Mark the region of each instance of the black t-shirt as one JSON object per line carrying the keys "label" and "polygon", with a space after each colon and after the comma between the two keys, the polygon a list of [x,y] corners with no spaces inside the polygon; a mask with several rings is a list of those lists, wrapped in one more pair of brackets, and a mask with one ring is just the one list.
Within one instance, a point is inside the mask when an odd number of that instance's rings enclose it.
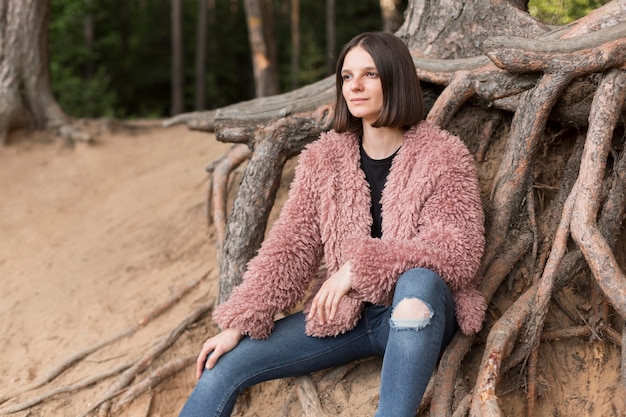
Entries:
{"label": "black t-shirt", "polygon": [[371,232],[371,237],[380,238],[382,235],[382,208],[381,201],[382,191],[385,185],[390,169],[392,162],[398,151],[386,158],[381,160],[371,159],[364,150],[361,142],[360,148],[361,160],[361,169],[365,172],[366,179],[369,184],[371,193],[371,213],[373,218],[373,222]]}

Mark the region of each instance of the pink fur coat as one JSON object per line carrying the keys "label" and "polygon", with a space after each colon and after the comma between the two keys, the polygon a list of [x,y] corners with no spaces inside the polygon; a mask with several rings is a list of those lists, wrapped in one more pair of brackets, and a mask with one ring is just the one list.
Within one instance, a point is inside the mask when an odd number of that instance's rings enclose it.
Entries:
{"label": "pink fur coat", "polygon": [[[311,288],[319,288],[323,279],[335,272],[346,262],[351,261],[353,288],[342,300],[334,322],[322,325],[314,317],[307,322],[307,334],[320,337],[340,334],[353,328],[359,319],[364,302],[387,305],[391,303],[396,280],[401,273],[413,267],[427,267],[437,272],[451,289],[455,302],[457,323],[466,335],[480,331],[486,308],[485,299],[477,289],[480,278],[477,273],[484,248],[484,216],[473,158],[463,143],[456,137],[427,122],[423,122],[407,131],[403,144],[393,162],[382,197],[383,236],[380,240],[370,236],[371,222],[369,188],[360,165],[359,141],[356,134],[326,132],[301,153],[287,202],[257,255],[249,262],[241,285],[234,289],[229,299],[215,309],[213,317],[221,328],[235,328],[254,338],[267,338],[272,330],[275,315],[300,303]],[[326,275],[319,277],[318,271],[323,258],[327,267]]]}

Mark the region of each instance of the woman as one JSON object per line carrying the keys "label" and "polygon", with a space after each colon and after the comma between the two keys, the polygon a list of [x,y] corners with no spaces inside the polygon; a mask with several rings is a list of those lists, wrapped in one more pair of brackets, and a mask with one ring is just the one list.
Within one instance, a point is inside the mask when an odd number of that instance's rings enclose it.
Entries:
{"label": "woman", "polygon": [[[300,375],[376,355],[383,356],[379,403],[376,416],[414,416],[441,353],[459,326],[466,335],[479,331],[487,304],[477,289],[477,273],[484,246],[483,214],[475,168],[470,153],[458,138],[424,121],[424,110],[421,92],[412,59],[406,45],[392,34],[375,32],[358,35],[344,47],[337,64],[334,128],[302,151],[293,183],[281,214],[256,257],[249,262],[241,285],[234,290],[228,301],[214,309],[214,318],[223,331],[205,342],[197,359],[197,383],[180,416],[230,416],[239,391],[261,381]],[[300,303],[308,293],[312,295],[302,312],[274,321],[275,315]],[[327,269],[324,277],[317,277],[323,259]]]}

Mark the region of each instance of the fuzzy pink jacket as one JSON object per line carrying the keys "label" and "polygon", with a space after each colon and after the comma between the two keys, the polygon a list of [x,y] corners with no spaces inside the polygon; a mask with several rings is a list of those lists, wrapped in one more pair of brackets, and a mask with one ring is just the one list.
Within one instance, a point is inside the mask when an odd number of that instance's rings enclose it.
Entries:
{"label": "fuzzy pink jacket", "polygon": [[[319,337],[336,335],[352,329],[359,319],[364,302],[390,305],[397,277],[406,270],[416,267],[427,267],[437,272],[451,289],[455,302],[457,322],[464,333],[471,334],[480,330],[486,309],[485,299],[477,289],[480,278],[477,273],[484,248],[484,217],[473,158],[460,139],[429,123],[423,122],[406,132],[403,145],[394,159],[382,197],[383,238],[371,238],[370,191],[363,172],[360,168],[359,140],[356,134],[326,132],[301,153],[287,201],[257,255],[249,262],[241,285],[234,289],[229,299],[215,309],[213,317],[221,328],[235,328],[255,339],[267,338],[272,331],[275,315],[296,305],[313,289],[319,288],[323,280],[350,260],[354,288],[342,299],[335,321],[321,325],[315,317],[307,321],[306,334]],[[318,272],[323,257],[328,271],[320,278]]]}

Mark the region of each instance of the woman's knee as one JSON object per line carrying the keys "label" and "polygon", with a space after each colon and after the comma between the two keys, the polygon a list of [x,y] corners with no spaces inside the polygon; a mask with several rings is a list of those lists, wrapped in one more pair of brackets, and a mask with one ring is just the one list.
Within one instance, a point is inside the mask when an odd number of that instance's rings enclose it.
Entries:
{"label": "woman's knee", "polygon": [[434,314],[431,306],[424,301],[416,297],[408,297],[403,299],[394,307],[391,318],[391,324],[392,328],[400,329],[400,328],[417,330],[425,327],[430,324],[430,321]]}
{"label": "woman's knee", "polygon": [[394,298],[394,304],[391,319],[391,326],[397,328],[420,329],[429,325],[432,318],[441,307],[445,310],[446,300],[451,300],[450,292],[442,278],[435,272],[426,268],[415,268],[407,271],[400,276],[397,283]]}

